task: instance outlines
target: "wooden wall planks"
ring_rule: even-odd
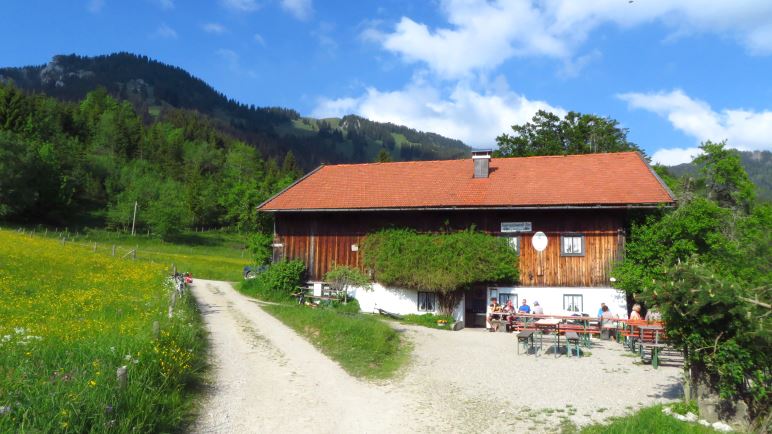
[[[338,212],[316,213],[280,213],[276,215],[275,242],[282,245],[276,252],[276,257],[302,260],[306,263],[309,280],[322,280],[325,273],[335,264],[363,267],[362,251],[352,251],[352,245],[360,245],[365,234],[389,227],[405,227],[424,232],[465,229],[472,226],[489,233],[502,236],[520,236],[520,286],[608,286],[611,266],[622,254],[624,243],[624,225],[626,217],[625,211],[484,211]],[[585,236],[585,256],[560,256],[560,236],[567,233],[579,233]],[[532,221],[533,232],[517,234],[501,234],[500,223],[514,221]],[[548,245],[544,252],[537,253],[530,243],[535,231],[544,231],[548,238]]]

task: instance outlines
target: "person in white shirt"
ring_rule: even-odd
[[[544,313],[543,307],[541,306],[540,305],[538,301],[534,301],[534,305],[533,307],[532,314],[541,315]]]

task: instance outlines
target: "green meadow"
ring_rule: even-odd
[[[193,393],[204,367],[204,338],[199,316],[191,296],[176,299],[170,316],[172,285],[168,279],[169,267],[148,261],[132,261],[94,252],[77,245],[0,229],[0,330],[0,432],[166,432],[179,430],[188,423],[193,409]]]
[[[244,234],[215,230],[200,232],[189,231],[177,236],[169,242],[145,233],[131,234],[101,229],[93,229],[65,230],[61,228],[51,228],[35,227],[24,229],[40,236],[58,240],[64,237],[68,244],[79,246],[83,249],[111,256],[115,245],[115,256],[119,258],[133,258],[132,250],[136,250],[136,260],[156,263],[171,268],[173,264],[180,272],[189,272],[195,277],[214,280],[236,281],[241,280],[243,267],[251,263],[248,253],[245,251]]]

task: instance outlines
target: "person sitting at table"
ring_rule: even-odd
[[[601,307],[602,313],[600,318],[601,330],[601,339],[607,339],[609,338],[613,340],[615,339],[614,333],[612,333],[612,329],[616,327],[613,320],[614,316],[605,304]]]
[[[511,314],[514,314],[516,310],[513,304],[512,300],[508,300],[501,311],[507,314],[503,316],[503,319],[506,319],[508,326],[507,331],[511,331],[515,317]]]
[[[540,305],[538,301],[534,301],[534,305],[533,308],[532,313],[536,315],[543,315],[544,313],[543,307]]]
[[[527,304],[527,300],[523,298],[521,306],[518,309],[518,313],[526,314],[530,314],[531,313],[531,309],[529,305]],[[523,317],[519,319],[524,322],[529,322],[530,318],[528,317]]]
[[[531,308],[530,307],[527,303],[527,300],[523,298],[521,306],[519,307],[518,312],[528,314],[531,312]]]
[[[661,315],[656,306],[651,306],[653,307],[649,308],[645,316],[645,320],[648,322],[657,322],[661,321]]]
[[[631,314],[629,319],[633,321],[639,321],[643,319],[640,314],[641,308],[640,304],[637,303],[633,305]]]
[[[512,300],[508,300],[506,304],[505,304],[503,308],[503,312],[510,313],[515,312],[515,309],[513,305]]]
[[[603,308],[607,306],[606,305],[604,302],[602,302],[598,311],[598,313],[597,315],[599,320],[601,319],[603,312]]]
[[[498,330],[498,323],[496,323],[495,328],[492,321],[494,318],[498,320],[501,315],[497,314],[502,312],[502,306],[498,303],[498,299],[495,297],[491,297],[491,303],[488,307],[488,311],[489,313],[487,317],[487,322],[486,324],[489,330],[489,331],[493,332]]]

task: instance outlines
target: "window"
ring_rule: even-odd
[[[518,306],[518,298],[517,294],[509,294],[501,293],[499,296],[499,303],[502,305],[506,305],[508,301],[512,300],[512,302],[516,309]]]
[[[510,246],[517,254],[519,257],[520,251],[520,237],[518,236],[509,236],[511,237],[507,237],[508,242]]]
[[[563,299],[563,309],[567,311],[574,312],[583,312],[583,296],[579,294],[564,294]]]
[[[418,306],[418,311],[431,312],[435,312],[436,298],[436,294],[431,292],[418,292],[418,298],[417,302]]]
[[[585,256],[585,244],[584,235],[578,234],[568,234],[561,236],[561,256]]]

